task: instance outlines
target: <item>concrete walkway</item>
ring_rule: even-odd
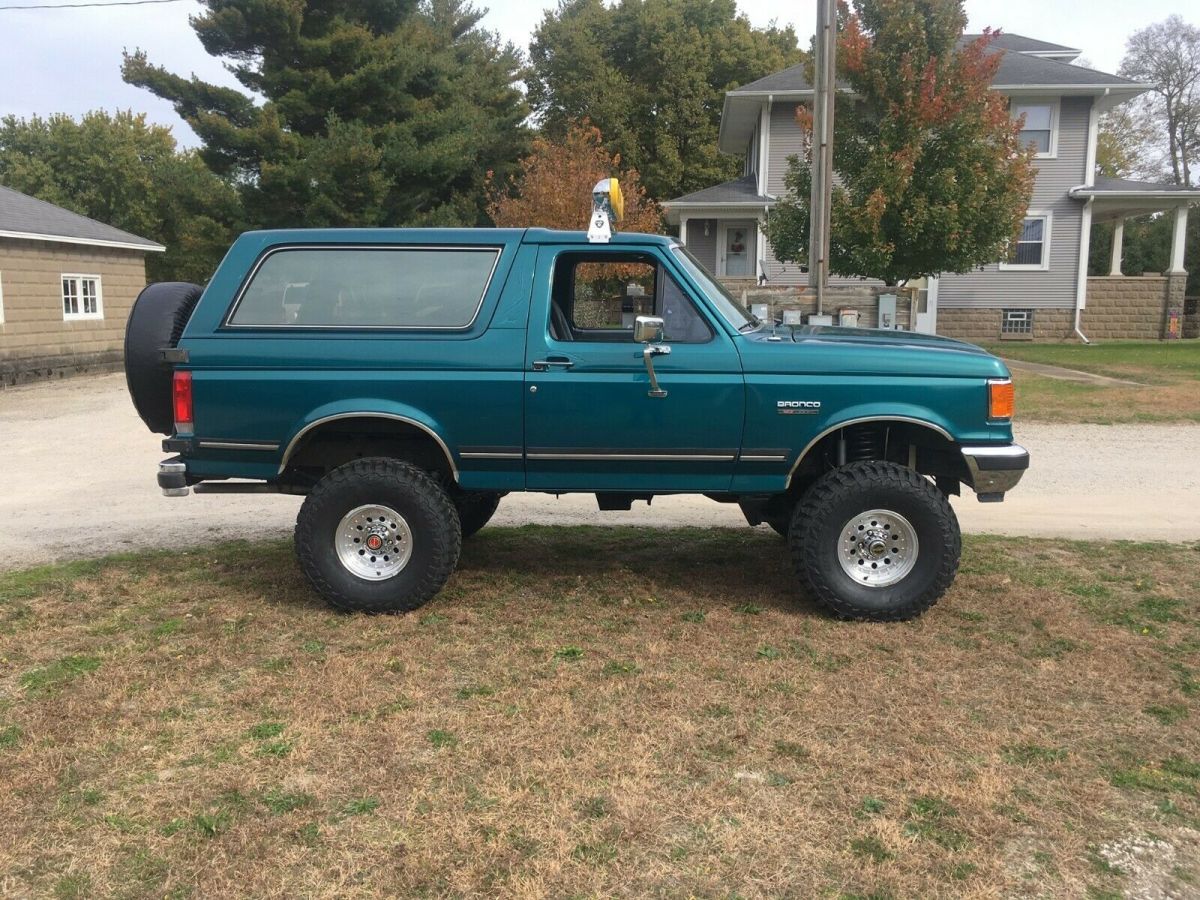
[[[1055,379],[1100,386],[1143,387],[1142,383],[1046,364],[1003,358],[1003,360],[1010,370],[1022,371]]]
[[[146,547],[165,548],[229,539],[284,536],[291,531],[301,498],[275,495],[204,495],[165,499],[154,483],[161,439],[147,431],[133,410],[121,374],[60,381],[0,391],[0,568],[13,568]],[[1193,464],[1200,425],[1113,426],[1109,425],[1018,425],[1017,437],[1032,453],[1033,465],[1021,484],[1003,504],[979,504],[970,491],[953,503],[965,531],[1039,536],[1184,541],[1200,541],[1200,469]],[[592,495],[551,496],[510,494],[502,503],[494,524],[629,524],[650,527],[691,526],[747,527],[737,507],[694,497],[661,497],[649,507],[640,502],[629,512],[599,513]]]

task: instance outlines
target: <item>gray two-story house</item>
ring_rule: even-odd
[[[921,329],[982,340],[1004,337],[1069,338],[1090,321],[1105,336],[1162,336],[1166,306],[1183,304],[1183,238],[1189,204],[1200,201],[1200,191],[1184,191],[1173,186],[1103,179],[1095,176],[1098,116],[1146,91],[1150,86],[1073,64],[1080,50],[1016,35],[1001,34],[988,51],[1001,56],[992,87],[1009,98],[1013,118],[1024,116],[1023,137],[1035,147],[1037,176],[1022,232],[1010,256],[967,274],[946,274],[930,280],[921,297],[923,315],[902,319]],[[807,269],[776,259],[762,229],[783,190],[788,157],[805,152],[805,136],[795,117],[797,104],[811,103],[813,90],[800,64],[726,93],[719,135],[719,149],[743,159],[743,176],[664,203],[669,223],[678,226],[681,241],[718,277],[771,286],[808,284]],[[1089,316],[1087,263],[1092,222],[1164,210],[1177,218],[1171,270],[1157,282],[1127,279],[1114,290],[1094,288],[1100,299]],[[1130,304],[1144,310],[1144,332],[1110,333]],[[1120,231],[1118,227],[1113,277],[1120,278]],[[863,284],[860,280],[833,278],[832,285]]]

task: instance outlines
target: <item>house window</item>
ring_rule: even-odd
[[[96,275],[86,275],[64,274],[61,280],[62,285],[63,315],[64,320],[103,319],[103,314],[100,277]]]
[[[1037,157],[1052,157],[1056,155],[1058,108],[1058,103],[1040,103],[1036,104],[1013,104],[1012,115],[1015,120],[1024,116],[1024,121],[1019,136],[1023,146],[1033,145]]]
[[[1004,309],[1002,313],[1001,336],[1011,338],[1032,338],[1033,332],[1033,321],[1034,311],[1030,309]]]
[[[0,325],[4,324],[5,320],[4,311],[4,305],[2,273],[0,273]]]
[[[1000,269],[1021,270],[1048,270],[1050,233],[1052,220],[1050,213],[1032,213],[1024,219],[1021,230],[1016,241],[1011,245],[1009,258],[1000,264]]]

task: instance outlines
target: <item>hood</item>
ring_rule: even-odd
[[[1008,369],[1000,359],[976,345],[942,336],[892,330],[825,326],[766,326],[745,335],[745,361],[759,372],[860,374],[984,378],[1009,377]]]

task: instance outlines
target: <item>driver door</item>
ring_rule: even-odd
[[[525,446],[528,490],[690,492],[728,490],[741,442],[745,404],[744,381],[736,348],[714,313],[699,302],[668,260],[653,247],[570,245],[540,247],[526,346],[525,403]],[[652,396],[642,345],[633,340],[633,323],[638,315],[660,315],[664,320],[663,353],[652,360],[664,396]]]

